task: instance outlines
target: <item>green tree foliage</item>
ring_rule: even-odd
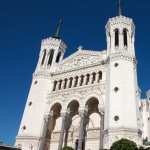
[[[71,147],[67,146],[62,149],[64,150],[75,150]]]
[[[111,150],[138,150],[136,143],[127,139],[122,139],[114,143],[113,144],[110,149]]]
[[[144,147],[140,146],[138,150],[145,150]]]

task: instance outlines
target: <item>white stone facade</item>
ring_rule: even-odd
[[[119,16],[109,19],[106,27],[107,45],[107,49],[102,51],[84,50],[80,47],[74,54],[64,59],[63,57],[67,46],[59,37],[52,37],[42,40],[41,49],[37,66],[33,75],[32,83],[18,134],[16,138],[16,146],[20,147],[24,150],[62,150],[62,147],[66,146],[70,146],[77,150],[94,150],[100,150],[107,147],[109,149],[112,143],[122,138],[126,138],[135,141],[138,145],[142,145],[142,140],[146,139],[150,142],[150,92],[147,92],[147,97],[145,100],[141,100],[137,79],[136,60],[134,45],[135,27],[132,19],[122,16]]]

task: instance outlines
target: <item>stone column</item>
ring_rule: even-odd
[[[55,91],[57,91],[59,86],[59,82],[58,80],[55,88]]]
[[[65,127],[66,115],[68,113],[64,112],[61,114],[62,118],[62,123],[60,135],[59,140],[58,150],[62,150],[62,149],[64,138]]]
[[[59,82],[58,86],[58,90],[62,90],[62,80],[59,80],[58,84]]]
[[[78,113],[80,113],[80,118],[81,118],[80,122],[79,135],[78,146],[78,150],[83,150],[83,144],[85,136],[85,128],[86,122],[85,124],[86,111],[84,110],[82,110]]]
[[[66,89],[68,89],[70,84],[70,78],[68,78],[66,85]]]
[[[123,30],[119,30],[119,48],[122,50],[124,47],[124,43],[123,34]]]
[[[72,87],[75,87],[76,78],[74,77],[73,76]]]
[[[87,77],[87,75],[85,75],[83,81],[83,86],[86,85]]]
[[[127,48],[130,49],[131,49],[131,42],[132,44],[131,36],[128,30],[127,33]]]
[[[64,146],[67,146],[68,136],[69,129],[71,124],[72,118],[70,116],[70,109],[68,109],[67,112],[66,117],[66,119],[65,123],[66,121],[65,129],[65,133],[64,142]]]
[[[50,122],[54,121],[53,120],[53,111],[52,111],[47,115],[45,115],[44,119],[43,134],[43,144],[39,147],[43,147],[44,150],[48,150],[49,145],[50,143],[49,144],[50,140],[51,132],[49,128]]]
[[[62,80],[61,90],[62,89],[64,89],[65,81],[66,80]]]
[[[104,133],[104,113],[101,113],[100,116],[101,116],[100,125],[100,141],[99,150],[102,150],[103,149],[103,145]]]
[[[68,113],[67,122],[66,121],[67,125],[66,123],[65,135],[64,142],[64,146],[67,146],[68,138],[69,130],[71,123],[71,119]]]
[[[90,74],[89,79],[89,84],[92,84],[93,76],[93,74]]]
[[[81,82],[81,76],[78,76],[78,80],[77,87],[79,87]]]
[[[95,81],[97,83],[99,83],[99,74],[100,73],[96,72]]]

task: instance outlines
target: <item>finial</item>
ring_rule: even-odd
[[[122,1],[120,0],[118,0],[118,13],[120,17],[122,14],[122,7],[121,7],[122,5]]]
[[[77,50],[81,51],[83,48],[83,46],[79,45],[81,46],[78,46]]]
[[[53,37],[56,38],[61,38],[59,37],[60,31],[60,30],[62,23],[62,19],[61,17],[57,25],[56,31]]]

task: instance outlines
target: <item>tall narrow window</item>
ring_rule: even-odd
[[[70,80],[69,83],[69,88],[73,87],[72,86],[73,77],[72,79],[72,77],[68,80]]]
[[[66,89],[67,85],[67,83],[68,79],[66,78],[65,77],[64,87],[62,88]]]
[[[86,85],[88,85],[90,77],[90,75],[88,73],[86,76]]]
[[[124,29],[123,32],[124,44],[124,46],[127,46],[128,44],[127,39],[128,41],[127,36],[127,29]]]
[[[83,85],[84,77],[82,74],[81,77],[79,78],[81,78],[80,82],[80,86],[82,86]]]
[[[54,50],[51,50],[49,54],[48,65],[49,66],[51,66],[53,58],[54,52]]]
[[[59,52],[56,58],[56,63],[58,63],[60,61],[61,53],[62,52]]]
[[[74,87],[77,87],[78,83],[78,78],[80,77],[76,76],[75,79]]]
[[[58,90],[61,90],[62,84],[62,80],[60,80],[59,83]]]
[[[43,52],[43,59],[42,57],[41,65],[43,65],[46,57],[46,48]]]
[[[118,47],[119,45],[119,30],[117,29],[115,29],[115,46]]]
[[[56,89],[57,81],[54,81],[53,91],[57,90]]]
[[[98,73],[98,81],[99,83],[101,79],[102,81],[102,72],[100,70]]]
[[[96,72],[92,73],[92,85],[95,81],[96,77],[96,73],[94,73]]]

